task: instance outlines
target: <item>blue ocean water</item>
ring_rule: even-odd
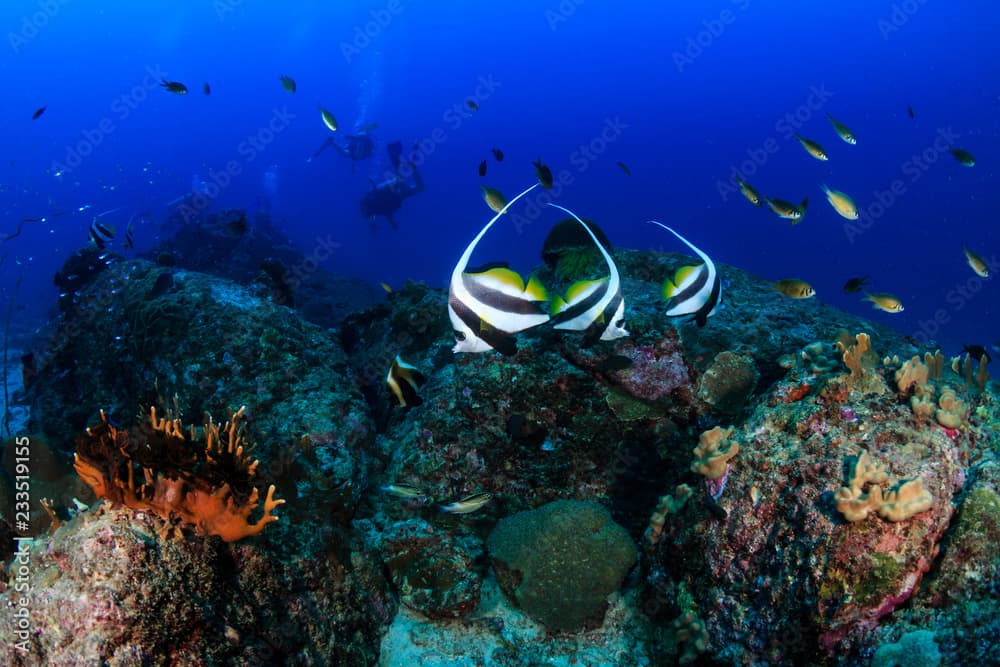
[[[1000,252],[996,221],[1000,62],[993,47],[1000,8],[987,2],[945,3],[922,0],[791,3],[736,0],[690,3],[617,3],[588,0],[489,3],[386,1],[273,3],[244,0],[124,3],[113,0],[11,1],[0,5],[3,159],[0,163],[0,236],[12,234],[26,217],[21,234],[0,244],[5,303],[20,277],[20,318],[43,320],[55,311],[56,291],[50,278],[70,253],[85,243],[95,213],[120,229],[139,211],[135,253],[156,244],[169,203],[193,191],[209,193],[209,211],[269,204],[274,220],[307,255],[325,240],[337,246],[324,268],[398,286],[409,278],[443,287],[462,249],[492,215],[479,194],[482,183],[512,195],[535,181],[531,161],[540,156],[558,178],[552,198],[600,224],[616,246],[685,251],[646,219],[667,222],[716,259],[767,278],[801,277],[816,287],[818,299],[874,318],[956,354],[963,343],[997,343],[999,285],[972,272],[963,256],[963,243],[995,265]],[[358,199],[392,171],[384,147],[397,138],[423,175],[426,190],[402,203],[395,232],[380,222],[374,235],[358,210]],[[561,215],[529,206],[545,202],[535,197],[481,243],[475,263],[507,259],[523,272],[536,263],[546,231]],[[376,156],[357,165],[330,150],[307,160],[330,134],[320,118],[320,106],[336,115],[342,133],[375,122]],[[747,202],[730,184],[737,173],[766,195],[811,205],[797,226]],[[848,277],[865,275],[872,289],[897,295],[907,308],[900,314],[881,313],[840,289]],[[856,223],[840,218],[822,197],[821,182],[851,194],[863,212]],[[793,137],[796,133],[821,143],[830,157],[826,163],[810,158]],[[857,145],[842,142],[825,118],[828,113],[854,130]],[[953,145],[975,154],[975,167],[961,166],[946,150]],[[157,84],[163,79],[186,83],[189,95],[172,95]],[[297,92],[282,90],[280,75],[295,77]],[[506,154],[501,164],[490,155],[495,146]],[[480,161],[487,160],[487,176],[476,174]]]

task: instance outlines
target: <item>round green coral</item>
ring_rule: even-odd
[[[636,560],[636,548],[627,531],[613,521],[607,509],[594,502],[558,500],[531,511],[519,513],[501,520],[489,538],[488,547],[499,584],[504,593],[529,615],[552,630],[572,632],[601,624],[607,606],[607,596],[619,588],[624,577]]]

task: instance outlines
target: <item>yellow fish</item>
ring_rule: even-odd
[[[324,108],[321,108],[321,115],[323,122],[331,131],[336,132],[338,128],[338,124],[336,118],[331,112]]]
[[[827,161],[828,157],[823,148],[818,143],[795,134],[796,138],[807,152],[808,153],[815,158],[822,161]]]
[[[778,291],[786,296],[797,299],[804,299],[813,297],[816,293],[813,287],[808,283],[802,280],[793,278],[777,280],[772,286],[774,290]]]
[[[898,298],[888,293],[879,293],[871,294],[866,292],[864,300],[872,303],[874,309],[878,309],[890,313],[896,313],[901,312],[905,309]]]
[[[983,278],[989,278],[989,271],[988,266],[982,258],[974,252],[963,246],[963,249],[969,265],[976,274]]]
[[[759,193],[750,185],[741,179],[737,179],[736,183],[741,193],[745,197],[753,204],[756,206],[761,206],[763,202]]]
[[[857,220],[860,216],[856,205],[852,198],[843,192],[831,189],[824,184],[821,187],[828,201],[840,216],[850,220]]]
[[[827,114],[827,118],[835,130],[842,140],[849,144],[854,145],[856,144],[856,138],[853,132],[845,125],[836,120],[829,114]]]
[[[765,198],[766,202],[773,212],[782,218],[790,220],[792,225],[798,224],[805,215],[808,204],[808,197],[805,197],[799,206],[797,206],[787,201],[775,198]]]
[[[498,213],[505,212],[503,210],[507,203],[503,194],[497,189],[485,186],[481,186],[483,198],[486,203],[493,211]]]

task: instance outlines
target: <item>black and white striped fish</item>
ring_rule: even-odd
[[[721,279],[712,260],[704,253],[671,228],[656,221],[648,221],[669,231],[690,248],[703,260],[703,264],[696,266],[684,266],[676,272],[673,280],[667,279],[663,287],[663,297],[667,302],[666,314],[670,317],[687,317],[703,327],[708,317],[714,314],[721,301]]]
[[[409,407],[422,404],[422,400],[417,391],[426,381],[426,377],[414,366],[405,361],[397,354],[391,365],[386,377],[386,386],[395,399],[399,407]]]
[[[453,271],[449,289],[448,313],[453,326],[456,342],[452,352],[481,352],[496,350],[508,356],[516,353],[516,342],[513,334],[546,323],[550,317],[541,304],[548,299],[543,287],[533,275],[526,286],[517,273],[503,266],[495,266],[485,271],[466,273],[467,266],[475,247],[492,225],[519,199],[535,188],[536,184],[523,191],[507,203],[483,228],[467,247]]]
[[[623,318],[625,305],[622,293],[620,276],[614,261],[586,223],[570,210],[553,203],[548,204],[563,211],[580,223],[594,242],[608,265],[609,277],[577,282],[570,286],[565,299],[556,296],[551,310],[554,329],[586,332],[582,344],[585,348],[601,340],[612,340],[628,335]]]
[[[113,239],[115,235],[115,227],[101,223],[96,216],[89,229],[89,239],[91,243],[99,249],[104,249],[107,243]]]

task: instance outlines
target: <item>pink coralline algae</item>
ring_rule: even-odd
[[[631,358],[634,364],[627,369],[616,373],[616,383],[629,394],[636,398],[651,402],[669,401],[676,392],[691,393],[691,379],[689,369],[681,355],[679,347],[676,342],[665,338],[653,346],[637,347],[621,351],[623,355]]]

